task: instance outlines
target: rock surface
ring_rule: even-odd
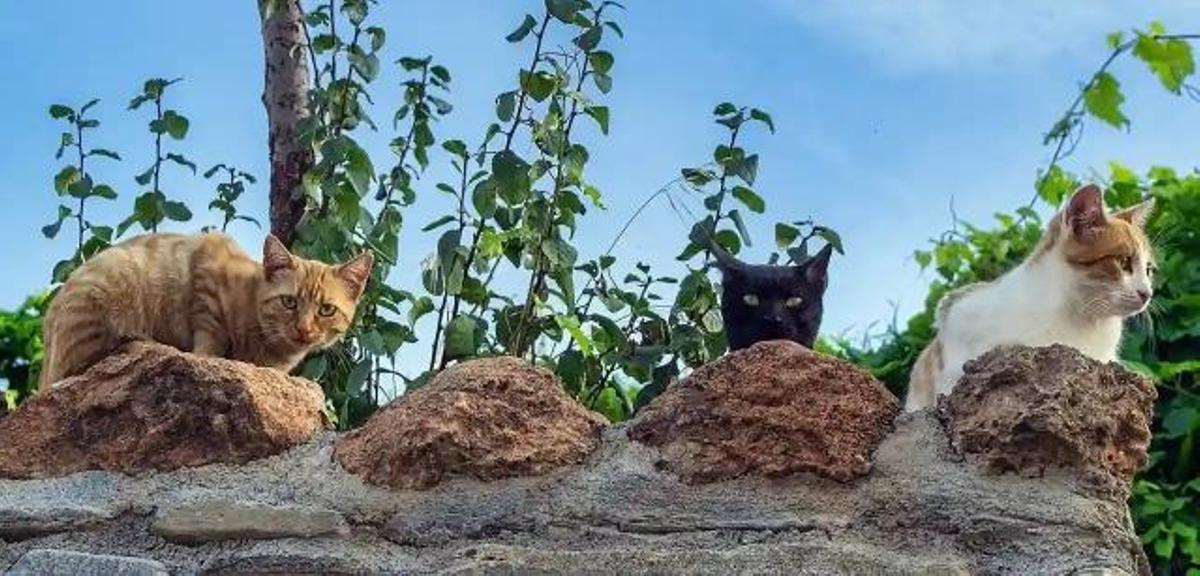
[[[1101,364],[1068,347],[1057,345],[1043,348],[1016,346],[996,349],[965,365],[965,374],[951,394],[939,401],[939,411],[955,448],[997,471],[1039,476],[1049,467],[1063,467],[1078,471],[1098,489],[1126,491],[1133,476],[1147,461],[1152,413],[1156,392],[1150,380],[1125,370],[1115,363]]]
[[[889,430],[900,408],[896,399],[866,371],[788,341],[761,342],[701,368],[669,388],[646,408],[630,427],[631,439],[659,448],[665,467],[689,482],[711,482],[751,474],[773,478],[806,471],[841,481],[857,479],[870,471],[872,453]]]
[[[92,554],[63,550],[39,549],[28,552],[6,572],[6,576],[37,576],[60,575],[101,576],[165,576],[169,574],[165,566],[159,562],[131,557]]]
[[[349,531],[348,525],[338,513],[331,510],[284,507],[279,508],[252,504],[248,505],[223,501],[212,501],[183,506],[163,512],[151,525],[151,531],[169,541],[189,544],[223,540],[268,539],[291,537],[307,538],[330,535],[346,535]]]
[[[346,469],[373,484],[398,488],[428,488],[451,476],[470,476],[482,480],[543,474],[557,467],[581,463],[597,446],[605,421],[599,416],[586,410],[564,392],[555,375],[509,356],[476,360],[452,366],[436,376],[428,385],[399,399],[379,411],[365,426],[350,433],[336,448],[335,457]]]
[[[195,356],[158,344],[135,343],[86,371],[32,397],[0,423],[0,477],[23,478],[56,476],[91,469],[138,473],[150,470],[170,470],[216,462],[243,462],[276,453],[307,440],[323,427],[324,394],[312,382],[239,362]]]
[[[870,473],[849,483],[804,473],[768,478],[749,472],[722,482],[688,484],[662,465],[661,450],[630,439],[627,426],[608,427],[580,464],[551,467],[536,475],[481,480],[470,473],[447,473],[437,485],[419,490],[375,486],[346,471],[333,456],[339,437],[328,432],[283,453],[242,464],[216,464],[134,477],[102,471],[43,480],[0,480],[0,519],[9,519],[0,546],[0,572],[43,557],[45,550],[141,559],[160,563],[172,574],[651,574],[1030,574],[1149,574],[1122,494],[1097,490],[1071,468],[1047,466],[1040,477],[992,472],[955,452],[936,413],[901,414],[876,449]],[[325,510],[344,519],[350,530],[183,543],[161,537],[161,521],[184,509],[198,522],[211,522],[228,507],[278,515]],[[443,401],[472,403],[507,418],[486,393],[443,396]],[[55,510],[84,511],[83,524],[43,529]],[[764,417],[741,423],[776,435],[775,421]],[[491,456],[457,448],[435,454],[487,460]],[[857,426],[855,419],[828,419],[830,427]],[[474,390],[457,375],[445,388]],[[444,437],[462,440],[472,430],[464,427]],[[1029,358],[1043,371],[1049,359],[1034,355]],[[475,420],[449,419],[443,425],[466,426]],[[56,565],[73,570],[73,556]],[[512,445],[490,444],[509,454]],[[55,573],[51,562],[40,572]]]

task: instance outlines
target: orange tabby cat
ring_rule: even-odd
[[[44,322],[45,359],[40,382],[44,386],[85,370],[123,343],[132,340],[151,340],[203,355],[223,357],[287,371],[296,366],[308,352],[336,342],[349,327],[374,262],[369,251],[343,264],[330,265],[293,256],[275,236],[268,236],[263,247],[263,265],[251,260],[230,237],[214,233],[201,235],[151,234],[136,237],[107,249],[75,270],[51,303]]]

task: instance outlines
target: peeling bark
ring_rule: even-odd
[[[313,152],[299,141],[298,127],[300,120],[308,115],[308,92],[310,88],[310,72],[305,60],[306,46],[301,8],[298,0],[260,0],[261,27],[265,59],[265,74],[262,100],[267,112],[269,128],[270,182],[270,213],[271,233],[288,245],[292,243],[297,225],[304,211],[305,203],[300,188],[303,174],[314,164]],[[269,8],[264,7],[264,2],[271,4]]]

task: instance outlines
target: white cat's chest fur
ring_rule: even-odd
[[[1045,346],[1057,343],[1072,347],[1095,359],[1106,362],[1116,360],[1122,332],[1122,319],[1116,316],[1100,319],[1086,319],[1078,310],[1082,303],[1070,300],[1074,292],[1062,288],[1075,282],[1066,263],[1048,254],[1034,262],[1027,262],[991,283],[977,285],[955,299],[939,320],[939,335],[943,348],[943,369],[937,385],[937,393],[947,394],[962,375],[964,363],[999,345],[1020,344],[1031,346]]]

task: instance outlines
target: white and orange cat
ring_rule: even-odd
[[[341,265],[330,265],[293,256],[276,237],[268,236],[264,244],[262,265],[248,257],[232,239],[222,234],[211,233],[198,235],[148,234],[130,239],[101,252],[74,271],[49,306],[43,326],[45,349],[41,383],[43,387],[81,372],[124,343],[133,340],[150,340],[199,354],[233,359],[287,371],[295,367],[307,353],[337,341],[351,324],[374,261],[369,251]]]
[[[1091,357],[1104,362],[1116,360],[1125,318],[1146,310],[1152,295],[1153,254],[1143,228],[1153,206],[1152,199],[1117,213],[1107,213],[1100,188],[1086,184],[1072,195],[1065,208],[1052,218],[1038,246],[1022,264],[992,282],[972,284],[946,294],[939,303],[936,314],[937,337],[924,349],[911,373],[905,410],[912,411],[933,406],[938,394],[949,394],[963,373],[963,364],[999,345],[1012,344],[1043,346],[1059,343],[1072,347]]]

